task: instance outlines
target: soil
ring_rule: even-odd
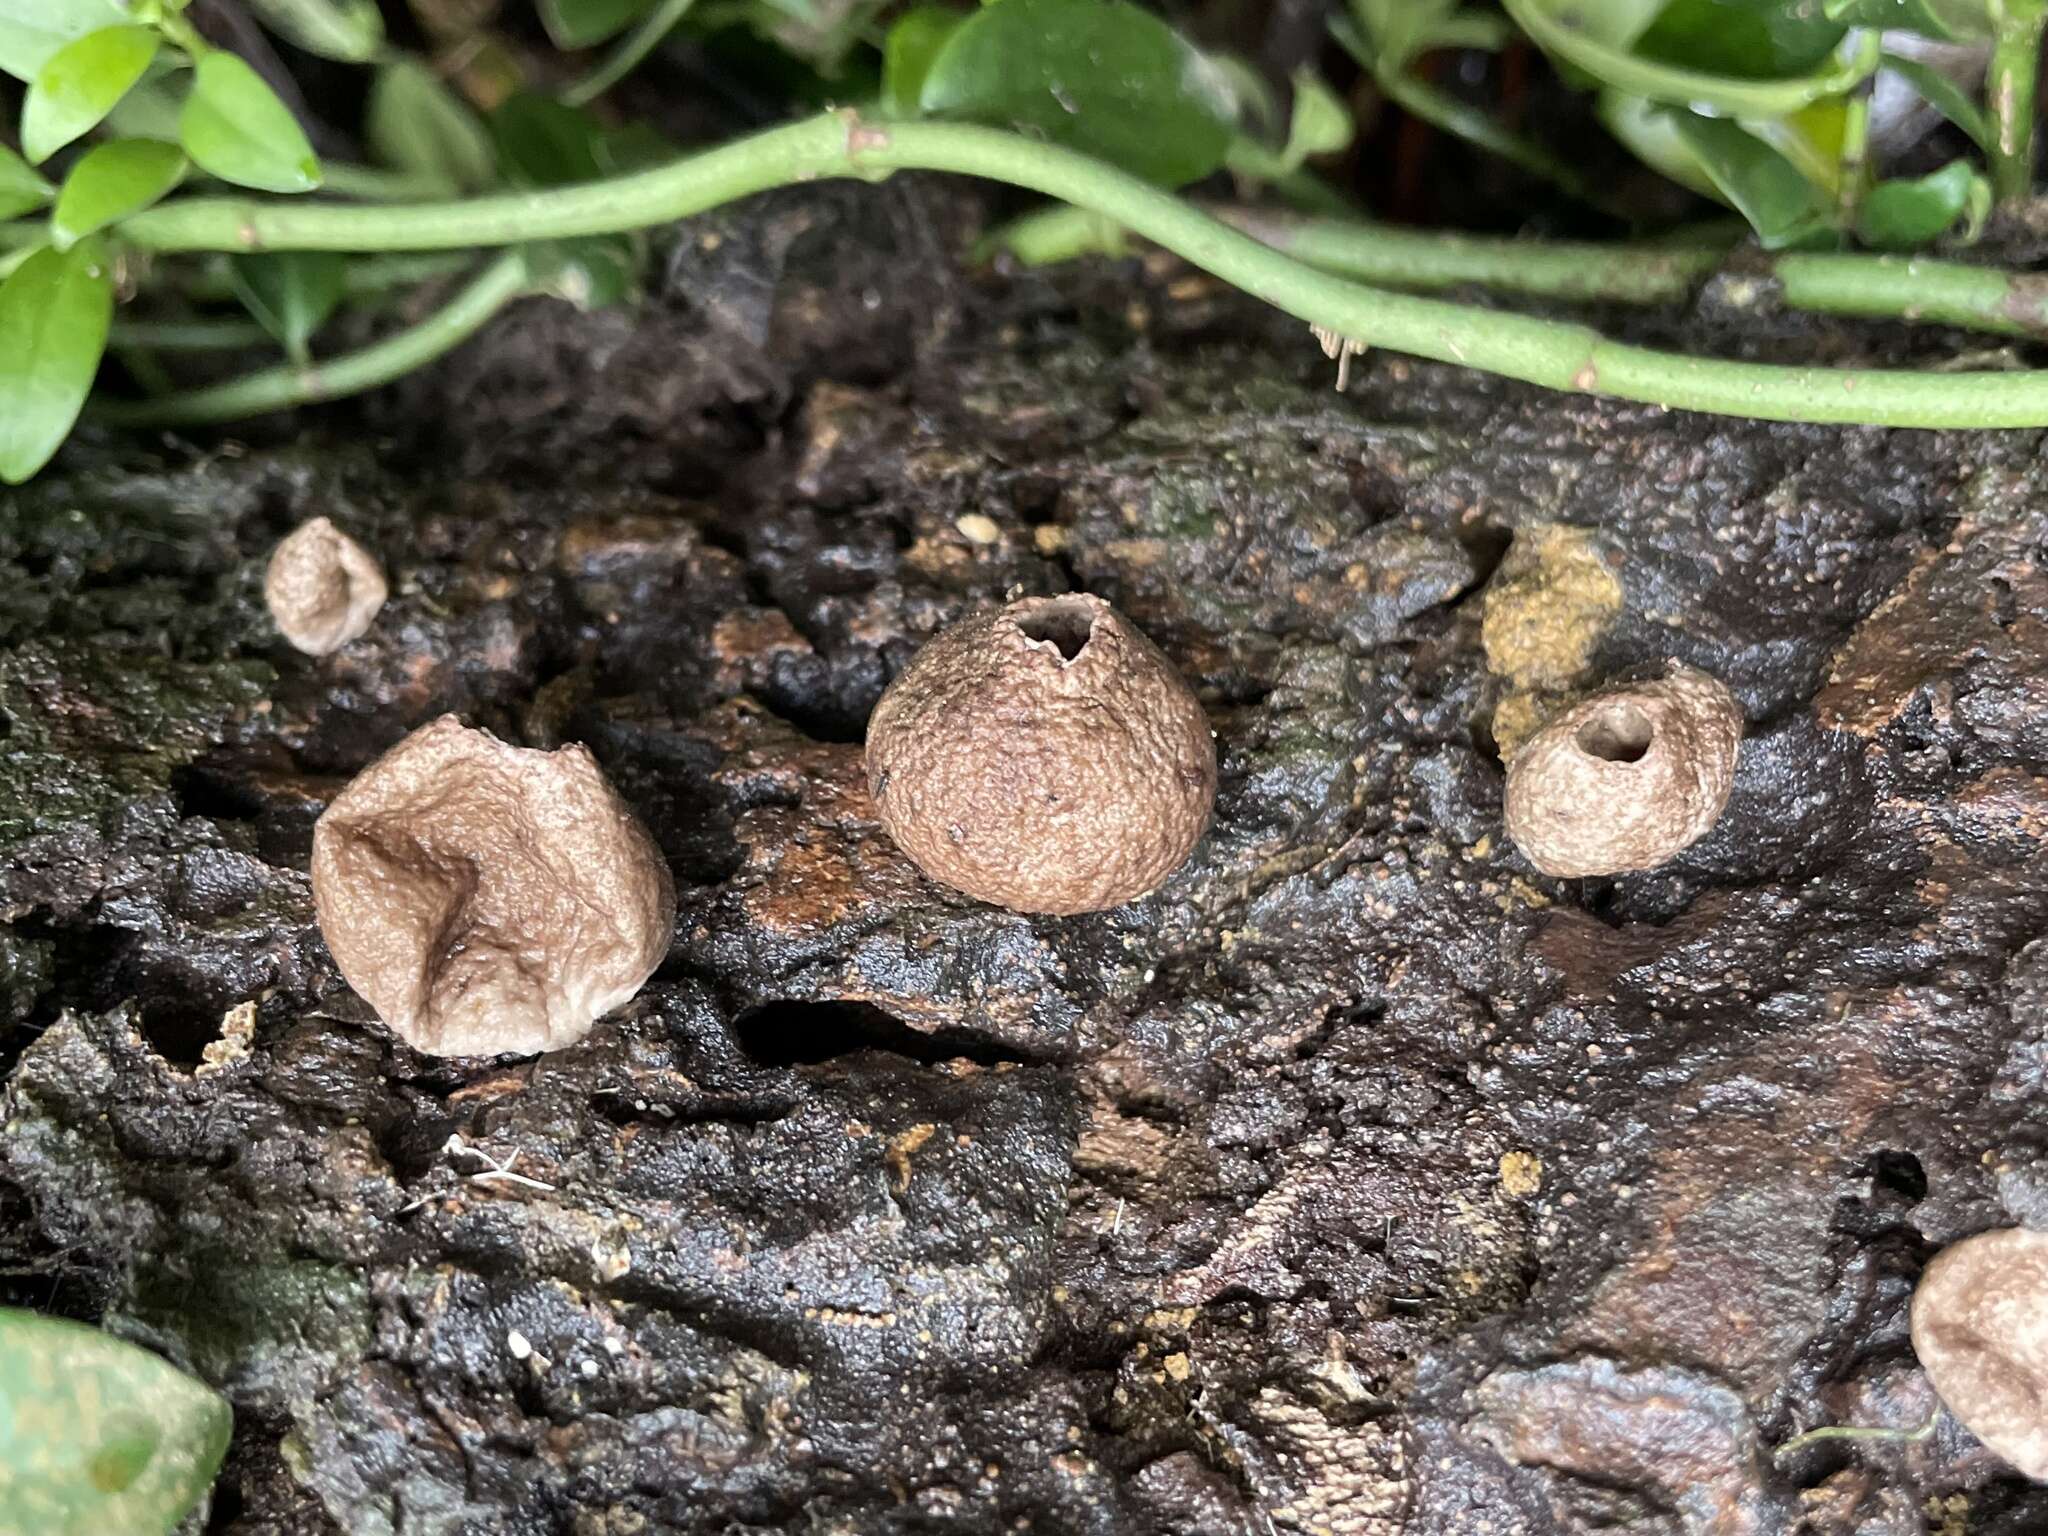
[[[1167,262],[1098,263],[1053,277],[977,274],[954,261],[977,207],[956,189],[909,179],[785,192],[683,227],[641,312],[524,305],[443,364],[372,400],[215,440],[91,438],[0,506],[0,1047],[0,1298],[95,1321],[165,1352],[233,1400],[237,1440],[201,1528],[217,1536],[620,1536],[769,1532],[1806,1536],[2015,1536],[2048,1528],[2048,1490],[2020,1480],[1950,1419],[1921,1441],[1777,1444],[1818,1424],[1919,1426],[1936,1407],[1906,1339],[1910,1287],[1942,1244],[1986,1228],[2048,1218],[2048,486],[2039,437],[1774,427],[1557,395],[1382,355],[1355,364],[1348,396],[1304,330]],[[442,711],[531,746],[586,742],[662,844],[681,892],[675,944],[653,983],[580,1046],[532,1060],[438,1061],[402,1048],[338,979],[314,925],[306,875],[311,823],[352,772]],[[928,884],[881,833],[859,769],[865,714],[925,636],[1011,592],[1103,593],[1176,659],[1210,711],[1222,770],[1213,828],[1154,897],[1096,916],[1031,920]],[[1721,824],[1665,869],[1613,881],[1542,879],[1502,836],[1495,713],[1523,728],[1575,691],[1679,659],[1728,682],[1750,725]],[[324,513],[380,554],[393,595],[368,637],[318,661],[285,648],[261,608],[262,560],[290,527]],[[1771,356],[1924,356],[1924,336],[1783,324],[1740,343]],[[1638,330],[1733,348],[1725,314],[1644,319]]]

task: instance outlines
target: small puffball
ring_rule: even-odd
[[[1662,680],[1606,688],[1565,711],[1533,735],[1508,764],[1505,804],[1507,833],[1539,870],[1555,877],[1598,876],[1656,868],[1702,837],[1717,822],[1731,792],[1744,721],[1740,707],[1724,685],[1703,672],[1676,664]]]
[[[387,598],[387,581],[378,563],[358,542],[336,528],[326,517],[316,517],[294,530],[275,550],[266,569],[264,592],[267,606],[280,631],[294,647],[311,655],[326,655],[364,634]]]
[[[396,1034],[420,1051],[441,1055],[528,1053],[560,1048],[584,1038],[598,1017],[631,998],[666,955],[674,918],[674,884],[659,849],[581,745],[548,752],[513,747],[446,715],[410,735],[358,775],[324,812],[313,830],[312,887],[318,925],[341,972]]]
[[[1981,1233],[1945,1248],[1928,1266],[1912,1298],[1910,1336],[1920,1361],[1942,1402],[1985,1446],[2030,1478],[2048,1483],[2048,1232],[2013,1227]]]
[[[889,834],[926,875],[973,897],[1023,912],[1069,914],[1112,908],[1148,893],[1185,861],[1205,828],[1217,781],[1213,739],[1201,706],[1166,656],[1100,598],[1077,595],[1023,600],[948,628],[925,645],[882,697],[869,722],[865,760],[869,785]]]

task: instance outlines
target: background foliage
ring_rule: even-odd
[[[538,0],[526,16],[483,0],[419,0],[389,17],[366,0],[0,0],[0,68],[20,83],[15,144],[0,151],[0,478],[26,479],[61,445],[97,384],[127,419],[197,420],[335,393],[306,374],[339,314],[400,306],[414,284],[436,294],[462,260],[376,254],[450,243],[425,232],[438,203],[498,190],[569,188],[675,162],[683,152],[634,111],[633,74],[662,49],[681,47],[752,116],[832,101],[874,118],[992,125],[1065,147],[1156,184],[1358,222],[1372,169],[1351,146],[1359,115],[1402,114],[1530,177],[1607,234],[1653,235],[1685,205],[1631,198],[1578,154],[1444,78],[1443,60],[1539,58],[1619,147],[1674,186],[1733,212],[1765,252],[1923,251],[1975,242],[1995,208],[2031,194],[2038,47],[2048,0],[1360,0],[1332,12],[1324,57],[1281,82],[1126,0],[999,0],[978,8],[885,0]],[[265,198],[346,204],[373,212],[321,249],[166,256],[128,238],[144,211],[226,188]],[[493,302],[542,291],[588,305],[632,301],[648,222],[625,203],[616,228],[522,247],[517,269],[490,267]],[[244,347],[260,332],[302,376],[270,372],[202,411],[189,404],[195,354]],[[1099,214],[1017,223],[989,243],[1028,260],[1120,245],[1118,222]],[[1900,146],[1872,136],[1879,89],[1913,98],[1934,127]],[[411,349],[428,357],[460,339],[452,322]],[[316,113],[298,77],[319,87]]]

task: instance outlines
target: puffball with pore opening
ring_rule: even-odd
[[[931,639],[884,694],[869,722],[865,760],[870,789],[889,834],[927,876],[977,899],[1024,912],[1068,915],[1119,906],[1153,890],[1187,859],[1205,828],[1217,784],[1214,742],[1203,709],[1172,664],[1148,639],[1099,597],[1031,597],[954,625]]]

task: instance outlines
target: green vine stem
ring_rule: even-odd
[[[2044,0],[2002,0],[1994,36],[1986,89],[1992,120],[1992,141],[1989,148],[1994,195],[2002,206],[2027,198],[2032,192],[2035,167],[2035,114],[2041,43],[2048,7]]]
[[[165,351],[190,352],[233,350],[268,344],[269,333],[255,322],[230,319],[196,319],[187,321],[116,321],[111,332],[111,344]]]
[[[475,262],[474,253],[467,252],[391,253],[348,261],[343,272],[344,294],[351,299],[379,297],[401,288],[463,272]],[[167,275],[166,282],[185,298],[200,302],[229,302],[237,298],[225,257],[196,270],[180,270]]]
[[[367,202],[408,202],[446,199],[460,190],[446,177],[431,174],[390,170],[321,160],[321,191]]]
[[[683,21],[694,6],[696,0],[660,0],[659,4],[630,31],[594,70],[561,92],[562,100],[573,106],[583,106],[597,99],[627,76]]]
[[[346,396],[388,383],[439,357],[467,339],[507,304],[533,290],[524,253],[516,249],[499,254],[443,307],[416,324],[361,350],[315,363],[272,368],[215,386],[144,401],[101,405],[94,414],[103,421],[126,426],[189,426],[219,423]]]
[[[1535,241],[1469,236],[1336,220],[1302,219],[1252,210],[1217,208],[1210,212],[1275,249],[1327,272],[1412,291],[1437,291],[1469,286],[1570,301],[1647,305],[1683,303],[1728,262],[1736,240],[1668,245],[1633,245]],[[2048,339],[2048,277],[1913,257],[1753,253],[1754,264],[1728,285],[1727,303],[1781,306],[1818,313],[1943,324],[2016,337]],[[994,232],[983,243],[983,251],[1006,250],[1028,265],[1042,265],[1095,253],[1119,254],[1128,248],[1119,225],[1087,210],[1056,206],[1027,214]]]
[[[121,222],[117,233],[133,245],[161,251],[292,249],[367,251],[446,249],[609,233],[671,221],[774,187],[836,175],[875,179],[906,169],[953,172],[1009,183],[1103,214],[1230,284],[1300,319],[1358,343],[1478,369],[1558,389],[1751,418],[1891,426],[1964,428],[2048,426],[2048,371],[1926,372],[1779,366],[1679,355],[1612,341],[1586,326],[1393,292],[1326,273],[1262,244],[1170,194],[1093,159],[1008,132],[956,123],[870,123],[850,112],[834,112],[773,128],[654,170],[573,186],[395,208],[203,197],[161,205]]]
[[[1838,161],[1837,218],[1840,228],[1855,229],[1857,215],[1866,193],[1869,176],[1869,127],[1873,81],[1866,79],[1858,84],[1843,100],[1844,113]]]

